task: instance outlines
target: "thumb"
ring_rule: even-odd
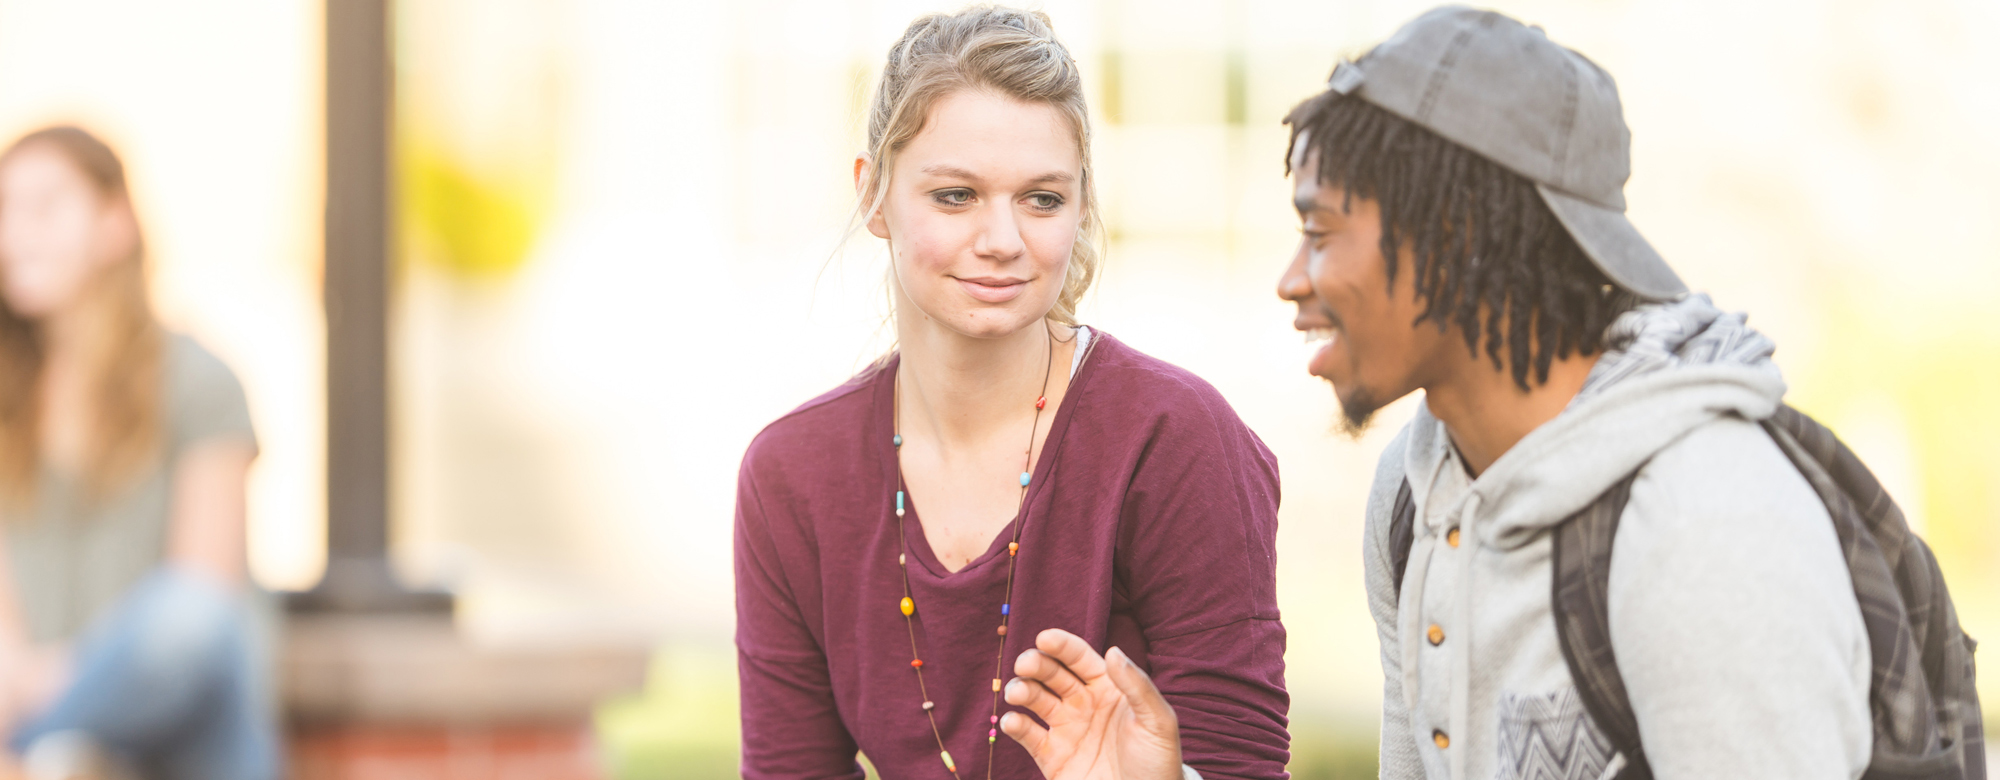
[[[1127,701],[1140,725],[1149,733],[1178,744],[1177,718],[1171,706],[1164,699],[1147,675],[1135,665],[1121,648],[1113,647],[1107,654],[1107,675]]]

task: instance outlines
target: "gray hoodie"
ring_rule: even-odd
[[[1367,589],[1381,644],[1385,680],[1381,756],[1383,778],[1592,780],[1609,776],[1624,764],[1585,713],[1560,650],[1551,612],[1550,529],[1627,475],[1638,471],[1614,544],[1609,586],[1611,639],[1654,774],[1659,780],[1856,778],[1870,756],[1869,644],[1835,532],[1819,498],[1756,422],[1773,414],[1785,391],[1770,341],[1698,295],[1629,311],[1607,331],[1607,350],[1568,409],[1524,438],[1475,480],[1468,477],[1442,423],[1423,406],[1383,455],[1369,499],[1365,548]],[[1398,604],[1388,545],[1391,505],[1403,479],[1408,478],[1417,512],[1415,540]]]

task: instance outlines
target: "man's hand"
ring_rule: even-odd
[[[1049,629],[1038,635],[1035,648],[1020,654],[1015,665],[1016,678],[1008,683],[1004,697],[1008,703],[1028,708],[1049,725],[1045,729],[1017,712],[1003,716],[999,728],[1025,747],[1049,780],[1180,780],[1182,762],[1176,715],[1149,679],[1118,647],[1101,657],[1081,638],[1060,629]]]

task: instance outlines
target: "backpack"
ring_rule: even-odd
[[[1863,780],[1985,780],[1984,736],[1974,676],[1974,641],[1961,629],[1941,573],[1928,546],[1911,532],[1901,511],[1861,461],[1824,426],[1786,405],[1761,424],[1824,502],[1847,562],[1871,647],[1872,669],[1869,695],[1874,747]],[[1639,727],[1614,657],[1609,628],[1608,585],[1613,542],[1636,470],[1554,528],[1552,542],[1552,604],[1561,650],[1589,717],[1627,761],[1616,780],[1650,780],[1652,776],[1640,739]],[[1392,573],[1399,597],[1415,533],[1415,507],[1407,479],[1396,494],[1390,528]]]

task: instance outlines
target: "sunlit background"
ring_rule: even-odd
[[[595,742],[613,776],[729,776],[735,748],[730,531],[737,459],[760,426],[845,378],[883,349],[882,252],[873,240],[844,242],[861,114],[882,55],[913,17],[957,3],[841,1],[670,3],[636,0],[401,0],[395,18],[399,241],[392,302],[393,556],[408,579],[457,591],[459,629],[494,645],[629,642],[658,648],[647,687],[598,708]],[[2000,360],[2000,86],[2000,5],[1982,0],[1552,0],[1499,5],[1604,65],[1618,80],[1633,138],[1632,218],[1688,281],[1775,338],[1794,404],[1832,425],[1873,466],[1936,550],[1970,634],[2000,639]],[[1334,435],[1331,394],[1303,371],[1305,354],[1272,287],[1297,238],[1282,167],[1285,110],[1318,90],[1337,56],[1357,54],[1429,5],[1395,0],[1042,2],[1089,79],[1100,183],[1113,238],[1107,267],[1083,319],[1213,382],[1280,458],[1284,481],[1279,571],[1299,777],[1371,777],[1380,680],[1358,556],[1363,497],[1377,455],[1411,406],[1397,405],[1358,443]],[[243,376],[265,452],[252,474],[251,560],[257,579],[275,590],[311,587],[324,567],[324,322],[319,305],[324,138],[324,7],[294,0],[0,0],[0,138],[64,120],[97,130],[125,155],[151,254],[155,299],[164,320],[208,344]],[[1984,697],[2000,702],[2000,674],[1988,670]]]

